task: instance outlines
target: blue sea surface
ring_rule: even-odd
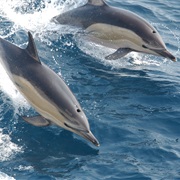
[[[80,39],[76,36],[78,29],[71,27],[52,24],[50,20],[53,16],[85,4],[84,0],[1,0],[0,15],[0,36],[5,39],[25,49],[28,40],[27,31],[32,31],[41,61],[45,63],[56,72],[61,75],[79,101],[87,116],[93,133],[102,145],[97,148],[78,136],[58,127],[33,127],[22,120],[21,115],[34,115],[35,112],[12,84],[1,66],[0,69],[0,179],[35,180],[58,180],[63,179],[72,180],[92,180],[96,179],[107,180],[129,179],[176,180],[180,179],[180,12],[180,0],[127,0],[121,1],[117,0],[105,1],[110,5],[132,11],[145,19],[159,31],[170,52],[177,57],[177,63],[164,58],[135,53],[130,54],[124,58],[113,61],[104,60],[105,54],[110,54],[113,50],[98,46]]]

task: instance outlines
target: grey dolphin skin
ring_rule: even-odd
[[[29,40],[27,48],[22,49],[7,41],[1,38],[0,39],[0,61],[5,69],[10,78],[17,88],[31,105],[40,114],[34,117],[23,117],[24,120],[33,125],[38,126],[46,126],[54,124],[77,134],[81,136],[95,145],[100,146],[98,141],[91,132],[88,121],[80,105],[73,94],[68,87],[60,77],[53,71],[47,66],[41,62],[38,56],[34,41],[32,36],[29,31]]]
[[[57,16],[52,19],[55,23],[65,24],[82,28],[87,32],[88,36],[88,40],[92,41],[98,44],[115,49],[116,51],[112,54],[106,57],[106,59],[117,59],[122,57],[133,51],[161,56],[173,60],[171,61],[176,61],[176,59],[167,49],[162,39],[157,30],[142,18],[135,14],[129,11],[117,8],[112,7],[108,5],[102,0],[88,0],[87,4],[83,6],[77,8],[61,14]]]

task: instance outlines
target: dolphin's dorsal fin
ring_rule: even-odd
[[[38,55],[36,47],[32,34],[29,32],[28,33],[29,40],[28,45],[26,49],[26,50],[29,54],[30,56],[34,58],[34,60],[35,60],[40,63],[41,63]]]
[[[105,5],[105,2],[102,0],[88,0],[88,4],[94,5],[97,6],[101,6]]]

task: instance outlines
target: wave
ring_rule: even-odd
[[[74,8],[82,4],[83,1],[67,0],[68,1],[58,0],[54,0],[48,1],[50,0],[44,0],[40,1],[34,0],[29,1],[25,0],[3,0],[1,3],[0,11],[1,16],[7,20],[7,19],[13,22],[13,27],[16,31],[22,28],[25,30],[29,30],[39,32],[46,30],[49,23],[52,18],[53,17],[71,8]]]
[[[13,158],[15,154],[22,152],[23,152],[22,147],[20,147],[11,141],[11,139],[9,135],[8,134],[4,134],[3,131],[3,129],[0,129],[0,162],[7,161]]]
[[[0,180],[16,180],[14,178],[9,176],[6,174],[2,172],[0,172]]]

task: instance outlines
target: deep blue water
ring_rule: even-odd
[[[77,98],[88,118],[92,131],[100,142],[101,146],[97,148],[81,138],[58,127],[37,128],[25,123],[19,116],[23,114],[35,114],[33,110],[14,88],[5,74],[0,68],[0,136],[0,179],[53,179],[85,179],[89,180],[94,179],[108,180],[123,179],[180,179],[180,61],[180,2],[176,0],[139,0],[117,1],[119,0],[106,1],[111,5],[132,11],[143,17],[157,28],[168,48],[178,58],[175,63],[160,57],[133,53],[122,59],[114,61],[106,61],[103,53],[111,51],[102,47],[98,48],[88,42],[84,42],[76,38],[76,30],[69,27],[57,27],[48,20],[60,11],[74,8],[83,4],[83,1],[68,0],[64,1],[58,0],[47,1],[43,0],[1,0],[0,19],[1,25],[0,36],[22,47],[27,45],[27,30],[31,31],[35,39],[41,60],[62,76]]]

